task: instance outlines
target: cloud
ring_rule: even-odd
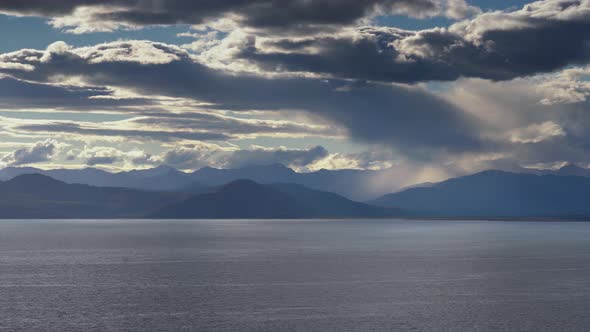
[[[188,141],[222,141],[244,139],[252,139],[260,137],[287,137],[296,138],[311,137],[342,138],[345,134],[337,127],[318,124],[307,124],[302,117],[298,122],[293,120],[254,119],[250,118],[246,119],[219,114],[215,112],[203,113],[168,113],[147,112],[138,114],[128,113],[134,117],[118,121],[47,120],[43,119],[35,120],[8,116],[0,117],[4,123],[0,125],[6,132],[15,135],[46,135],[59,134],[74,139],[87,139],[94,138],[123,140],[123,139],[144,141],[148,140],[163,142]],[[107,113],[106,118],[111,117]]]
[[[181,169],[197,169],[208,166],[222,168],[237,168],[255,165],[262,165],[281,164],[298,169],[302,169],[328,156],[328,152],[324,147],[320,146],[311,147],[306,149],[291,149],[283,147],[275,148],[268,148],[257,146],[247,149],[228,151],[196,144],[195,146],[182,146],[168,150],[158,155],[154,155],[144,154],[131,160],[134,165],[166,165]]]
[[[560,72],[555,73],[542,76],[534,82],[546,91],[546,97],[539,101],[544,105],[565,104],[569,104],[585,102],[590,94],[590,81],[587,80],[590,78],[590,66],[585,67],[569,68]]]
[[[34,143],[31,147],[19,149],[11,153],[4,155],[0,160],[0,165],[7,166],[14,166],[31,164],[49,161],[56,153],[60,146],[60,145],[57,141],[50,139]]]
[[[141,126],[165,128],[179,132],[195,130],[214,132],[221,132],[233,137],[248,138],[265,136],[282,137],[302,137],[306,136],[329,137],[340,137],[345,134],[338,128],[331,126],[284,120],[242,118],[211,112],[160,113],[146,112],[144,116],[131,119],[130,122]]]
[[[516,143],[538,143],[554,137],[566,136],[566,134],[562,127],[555,123],[550,121],[539,124],[533,124],[526,127],[517,129],[512,132],[510,136],[510,141]]]
[[[431,81],[452,81],[462,77],[471,77],[495,80],[505,80],[553,71],[573,64],[588,63],[590,58],[590,1],[546,0],[529,4],[519,10],[508,12],[499,11],[483,13],[470,20],[465,20],[454,24],[447,28],[436,28],[418,31],[406,31],[395,28],[379,27],[369,27],[343,31],[329,35],[306,37],[271,37],[249,36],[251,42],[234,54],[239,60],[253,62],[264,71],[290,73],[304,72],[333,77],[403,83],[411,83]]]
[[[258,34],[242,29],[231,37],[233,48],[220,55],[222,46],[209,46],[204,56],[197,56],[178,46],[146,41],[121,41],[85,47],[73,47],[60,43],[51,44],[46,50],[23,50],[0,55],[0,72],[8,75],[0,83],[32,91],[31,103],[53,105],[66,104],[78,96],[80,110],[109,106],[91,104],[112,97],[118,91],[129,91],[136,95],[172,100],[168,105],[184,103],[191,106],[172,108],[168,115],[163,104],[142,109],[141,99],[132,105],[139,116],[125,122],[94,124],[66,121],[23,124],[9,128],[42,135],[53,133],[124,138],[135,140],[157,140],[226,141],[267,135],[297,137],[316,135],[326,137],[349,137],[358,142],[378,145],[415,161],[449,163],[471,159],[472,165],[515,162],[521,164],[551,163],[566,160],[586,163],[590,138],[584,131],[590,123],[587,113],[587,72],[585,68],[561,68],[588,61],[588,2],[548,0],[511,12],[489,12],[445,28],[411,31],[383,27],[347,28],[332,34],[317,34],[310,37]],[[321,119],[321,125],[286,121],[254,119],[253,112],[288,114],[305,112],[310,119]],[[433,80],[456,82],[442,84],[442,93],[431,93],[422,85],[405,84]],[[361,165],[362,158],[333,157],[332,165]],[[192,151],[178,151],[169,160],[199,160]],[[222,65],[214,68],[205,60],[223,57]],[[4,91],[6,98],[16,94],[9,89]],[[79,85],[64,86],[64,82],[73,82]],[[153,155],[143,158],[154,163]]]
[[[196,2],[171,0],[165,1],[110,0],[104,1],[89,0],[71,1],[60,0],[48,2],[38,1],[21,1],[1,0],[0,5],[0,12],[17,15],[33,15],[53,18],[50,22],[54,27],[65,29],[72,33],[81,33],[101,31],[110,31],[122,28],[135,28],[147,25],[204,24],[220,19],[229,18],[241,25],[264,30],[297,30],[302,31],[333,29],[337,27],[354,24],[362,20],[378,15],[402,14],[417,17],[447,16],[453,18],[460,18],[478,11],[475,7],[467,5],[464,0],[337,0],[321,0],[311,1],[289,0],[233,0],[225,1],[209,0]]]
[[[104,157],[91,157],[86,160],[86,165],[90,166],[103,165],[109,165],[113,164],[118,161],[118,157],[110,157],[106,156]]]
[[[8,76],[0,77],[0,106],[4,109],[45,108],[68,110],[122,110],[129,106],[140,105],[146,106],[154,103],[147,98],[114,98],[113,91],[105,87],[87,86],[80,86],[54,83],[50,84],[19,80]]]
[[[402,11],[426,13],[443,9],[457,15],[472,8],[462,0],[442,1],[427,0],[413,1],[400,0],[342,1],[301,1],[297,0],[275,1],[271,0],[191,3],[173,1],[159,2],[157,6],[148,2],[114,1],[109,4],[116,7],[106,15],[138,24],[184,23],[183,18],[200,18],[235,12],[243,18],[227,39],[242,33],[245,43],[234,44],[230,53],[225,43],[212,42],[211,37],[205,37],[206,48],[218,49],[207,53],[230,58],[224,61],[245,68],[256,68],[271,73],[286,73],[301,72],[337,78],[406,83],[412,83],[436,80],[455,80],[461,77],[473,77],[497,80],[506,80],[556,70],[572,64],[588,62],[590,35],[590,4],[586,1],[560,0],[548,0],[531,3],[519,10],[480,13],[472,19],[458,22],[447,28],[436,28],[418,31],[406,31],[394,28],[380,27],[347,28],[312,36],[288,35],[281,37],[243,29],[244,25],[287,28],[291,22],[295,26],[312,27],[316,24],[339,24],[355,21],[372,13],[380,15]],[[182,61],[187,55],[179,47],[157,43],[130,41],[80,48],[70,53],[66,44],[56,43],[44,52],[41,61],[46,62],[53,56],[61,56],[74,53],[88,63],[104,63],[134,61],[144,64],[167,64]],[[36,12],[54,15],[69,13],[85,4],[93,8],[99,5],[92,1],[84,2],[70,4],[60,3],[54,8],[46,8],[39,2],[23,5],[4,4],[4,10],[27,13]],[[0,67],[35,66],[10,56],[1,62]]]
[[[476,160],[473,155],[455,156],[453,160],[460,160],[466,169],[473,169],[468,164],[480,164],[482,168],[507,168],[519,165],[535,165],[560,163],[566,161],[583,164],[590,162],[588,151],[590,147],[590,137],[586,129],[590,124],[590,115],[587,111],[589,102],[583,100],[564,103],[543,103],[547,98],[554,96],[552,76],[542,75],[541,76],[504,82],[494,82],[472,79],[461,80],[452,84],[446,94],[446,98],[460,108],[485,122],[489,125],[479,133],[483,136],[495,141],[496,145],[491,149],[480,154],[497,157],[492,159]],[[562,82],[563,74],[557,73],[553,77],[558,82]]]
[[[84,160],[87,166],[108,165],[112,165],[126,160],[135,156],[137,151],[126,152],[114,147],[98,146],[90,146],[86,145],[77,155],[77,158]]]
[[[91,124],[80,124],[72,122],[54,122],[52,123],[24,124],[13,128],[17,130],[39,133],[55,133],[74,134],[91,136],[106,137],[135,138],[149,139],[159,141],[169,141],[181,139],[188,140],[204,141],[215,140],[225,140],[231,138],[225,134],[210,132],[180,132],[160,130],[124,129],[111,129]]]
[[[323,146],[316,146],[308,149],[288,149],[283,147],[277,149],[271,148],[255,147],[252,149],[236,151],[228,155],[221,157],[219,163],[225,168],[238,168],[253,165],[260,165],[281,164],[296,168],[304,167],[328,156],[328,152]]]
[[[200,146],[195,146],[191,148],[187,147],[182,147],[166,151],[159,159],[161,160],[161,164],[170,166],[181,169],[197,169],[202,167],[211,165],[212,161],[209,159],[217,152]]]
[[[180,58],[166,63],[143,63],[139,58],[143,52],[128,52],[130,59],[119,58],[97,62],[89,55],[99,52],[86,48],[69,50],[66,54],[52,55],[50,62],[40,62],[38,58],[43,57],[47,51],[36,52],[24,51],[28,57],[14,52],[10,57],[35,66],[35,71],[9,72],[23,79],[46,82],[65,77],[75,77],[90,85],[105,86],[128,89],[144,95],[152,95],[191,99],[209,104],[211,108],[240,111],[244,110],[305,111],[325,119],[346,129],[347,134],[360,141],[393,145],[407,153],[428,156],[431,149],[466,150],[478,148],[481,144],[474,119],[456,109],[449,103],[417,87],[400,86],[332,80],[327,81],[309,78],[276,77],[272,78],[248,74],[238,75],[210,68],[192,60],[188,54],[172,46],[144,41],[101,44],[94,47],[108,53],[109,48],[119,49],[128,47],[167,50]],[[82,132],[103,135],[125,134],[108,130],[85,129],[71,124],[56,124],[48,126],[28,126],[21,129],[36,130]],[[171,132],[165,132],[160,135],[190,139],[228,139],[227,135],[211,133],[203,134],[175,134]],[[148,136],[149,132],[129,131],[130,136]]]
[[[383,170],[398,166],[399,160],[390,150],[383,148],[373,148],[366,151],[345,154],[343,153],[332,153],[307,165],[306,164],[306,169],[312,171],[317,171],[323,169],[333,170],[342,169],[375,170]]]
[[[590,42],[590,1],[550,0],[533,2],[519,9],[484,12],[462,0],[325,0],[137,1],[133,0],[27,1],[0,1],[0,12],[46,17],[52,26],[75,33],[141,28],[153,25],[193,24],[184,37],[195,38],[194,42],[181,46],[142,40],[123,40],[78,48],[57,40],[43,50],[25,49],[0,55],[0,107],[15,114],[10,121],[2,114],[0,129],[3,138],[58,137],[84,144],[123,144],[115,150],[103,149],[80,157],[81,150],[63,157],[78,158],[89,164],[138,165],[172,164],[187,170],[209,165],[221,166],[281,162],[300,169],[340,168],[381,169],[400,166],[404,177],[415,168],[425,179],[491,167],[509,168],[524,165],[558,165],[565,161],[588,164],[590,117],[588,113]],[[288,138],[318,138],[336,140],[348,138],[369,146],[368,151],[357,153],[329,153],[320,146],[304,149],[255,147],[235,152],[228,151],[244,144],[236,141],[261,137]],[[419,18],[443,16],[459,21],[445,27],[413,31],[375,25],[378,17],[398,14]],[[32,146],[2,156],[4,165],[55,157],[55,152],[44,155]],[[63,111],[87,113],[65,121]],[[15,119],[32,110],[38,119]]]

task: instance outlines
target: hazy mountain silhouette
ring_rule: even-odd
[[[197,185],[190,177],[190,175],[167,166],[161,166],[151,169],[112,173],[95,168],[75,169],[66,169],[44,170],[27,167],[11,167],[0,170],[0,180],[8,180],[16,176],[26,174],[42,174],[70,184],[85,184],[93,186],[106,187],[120,187],[156,191],[177,191],[190,184],[196,187]]]
[[[27,167],[17,168],[11,167],[0,170],[0,180],[8,180],[18,175],[35,173],[49,176],[64,182],[106,187],[123,187],[137,189],[157,191],[187,191],[197,193],[205,191],[208,187],[219,186],[240,179],[248,179],[262,184],[281,183],[293,183],[319,190],[334,192],[353,200],[367,200],[392,191],[394,188],[380,189],[376,190],[370,183],[374,176],[379,175],[379,171],[347,170],[323,170],[307,173],[298,173],[287,167],[280,164],[262,166],[251,166],[234,169],[218,169],[206,167],[191,173],[185,173],[168,166],[161,166],[151,169],[112,173],[93,168],[74,170],[69,169],[43,170]]]
[[[406,213],[418,216],[449,217],[555,217],[570,218],[590,217],[590,178],[577,176],[540,175],[504,172],[500,171],[486,171],[476,174],[452,179],[438,183],[430,187],[412,188],[397,193],[386,195],[371,202],[372,204],[403,209]]]
[[[590,218],[590,177],[559,175],[541,175],[495,171],[486,171],[480,173],[448,180],[425,187],[415,187],[384,196],[367,204],[352,201],[337,194],[290,183],[260,184],[251,180],[237,180],[210,190],[195,184],[191,193],[146,191],[126,188],[104,187],[66,183],[41,174],[19,175],[8,181],[0,182],[0,218],[124,218],[145,216],[167,218],[328,218],[405,216],[452,217],[477,217],[488,218],[497,217]],[[170,174],[170,170],[159,168],[147,173],[125,174],[130,177],[150,179],[162,179]],[[94,172],[89,169],[75,173]]]
[[[216,186],[240,179],[248,179],[262,184],[283,183],[292,183],[302,185],[306,187],[323,191],[333,192],[351,199],[360,201],[369,199],[385,193],[392,190],[376,192],[374,186],[369,185],[374,177],[379,175],[380,171],[364,170],[321,170],[314,172],[302,173],[298,173],[287,167],[281,164],[272,164],[274,165],[255,166],[251,166],[235,169],[218,169],[207,167],[196,171],[192,174],[191,178],[198,183],[210,186]]]
[[[590,169],[581,167],[574,164],[568,164],[556,170],[550,169],[542,169],[526,168],[518,166],[514,166],[507,169],[501,169],[504,171],[514,173],[520,173],[542,175],[549,175],[572,176],[581,176],[590,177]]]
[[[579,176],[590,177],[590,169],[584,168],[571,164],[563,167],[553,172],[553,174],[558,175]]]
[[[296,181],[297,173],[291,169],[281,164],[270,164],[272,165],[250,166],[233,169],[219,169],[207,167],[202,168],[192,173],[191,178],[195,181],[207,185],[217,186],[241,179],[247,179],[255,182],[262,183],[293,182]]]
[[[250,180],[236,180],[207,193],[195,195],[183,202],[172,204],[153,214],[153,218],[254,218],[258,219],[271,218],[317,218],[374,217],[381,217],[399,214],[397,210],[386,209],[352,201],[336,194],[314,190],[295,184],[279,184],[263,185]]]
[[[175,193],[165,193],[142,191],[125,188],[95,187],[87,185],[73,184],[68,184],[40,174],[29,174],[18,176],[8,181],[0,183],[0,218],[116,218],[141,217],[166,205],[186,199],[187,194]]]

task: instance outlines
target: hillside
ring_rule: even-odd
[[[552,217],[567,218],[579,218],[590,217],[590,178],[574,176],[539,175],[493,171],[486,171],[476,174],[452,179],[426,187],[408,189],[397,193],[386,195],[370,202],[379,206],[399,208],[414,216],[449,217],[535,217],[548,218]]]
[[[143,191],[124,188],[100,187],[94,187],[86,185],[68,184],[40,174],[19,175],[8,181],[0,183],[0,218],[112,218],[122,218],[141,217],[166,205],[185,199],[188,195],[180,193],[163,193]]]
[[[263,185],[250,180],[237,180],[220,187],[212,192],[195,195],[183,202],[173,204],[153,214],[152,217],[157,218],[248,218],[264,219],[273,218],[323,218],[370,217],[382,217],[394,215],[395,211],[352,201],[336,194],[309,189],[299,185],[289,184],[281,184]]]

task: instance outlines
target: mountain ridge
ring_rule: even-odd
[[[205,188],[219,186],[238,179],[249,179],[263,184],[280,183],[295,183],[319,190],[334,192],[353,200],[362,201],[391,192],[393,188],[387,186],[383,189],[376,190],[371,186],[367,185],[371,180],[373,176],[379,175],[381,171],[361,170],[323,170],[306,173],[299,173],[281,164],[271,164],[269,165],[255,165],[233,169],[220,169],[209,167],[205,167],[190,173],[186,173],[169,166],[160,166],[150,169],[112,173],[95,168],[43,170],[29,167],[22,168],[10,167],[0,170],[0,180],[7,180],[17,175],[35,173],[46,175],[67,183],[87,184],[95,186],[118,187],[125,187],[135,189],[158,191],[190,191],[203,192]]]
[[[590,195],[590,177],[548,174],[527,174],[493,170],[489,170],[440,182],[429,187],[412,188],[399,192],[386,195],[369,202],[376,205],[387,207],[394,206],[403,210],[410,215],[428,217],[504,217],[511,218],[532,217],[581,218],[590,217],[590,205],[587,200]]]
[[[188,195],[183,193],[168,193],[144,191],[126,188],[108,187],[98,187],[82,184],[69,184],[41,174],[24,174],[4,182],[0,182],[0,219],[11,218],[25,219],[32,218],[46,219],[55,218],[75,219],[88,218],[135,218],[142,217],[151,211],[171,203],[183,199]]]
[[[228,183],[209,192],[195,195],[185,201],[168,206],[150,216],[154,218],[192,219],[199,218],[225,218],[284,219],[307,218],[339,218],[362,217],[383,217],[400,215],[399,211],[391,209],[371,206],[367,204],[353,201],[336,194],[307,188],[297,184],[260,184],[251,180],[241,179]]]

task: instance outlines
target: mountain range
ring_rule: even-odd
[[[299,173],[280,164],[270,164],[272,165],[252,166],[234,169],[219,169],[206,167],[190,173],[185,173],[168,166],[161,166],[151,169],[111,173],[96,168],[43,170],[29,167],[10,167],[0,170],[0,179],[5,181],[19,175],[35,173],[45,175],[69,184],[84,184],[105,187],[122,187],[145,190],[158,191],[178,191],[203,192],[208,188],[223,185],[235,180],[248,179],[262,184],[283,183],[292,183],[323,191],[333,192],[353,200],[364,201],[393,191],[393,186],[383,186],[379,188],[369,184],[374,177],[379,175],[382,171],[360,170],[322,170],[306,173]]]
[[[291,183],[322,191],[334,192],[347,198],[358,201],[367,201],[395,191],[395,187],[380,180],[396,173],[389,170],[378,171],[368,170],[320,170],[315,172],[299,173],[281,164],[250,166],[233,169],[219,169],[208,167],[202,168],[196,171],[186,173],[169,166],[161,166],[151,169],[135,170],[113,173],[94,168],[76,169],[63,169],[45,170],[29,167],[11,167],[0,169],[0,181],[5,181],[24,174],[42,174],[69,184],[83,184],[102,187],[118,187],[154,191],[186,191],[196,193],[202,193],[213,187],[223,185],[235,180],[248,179],[262,184],[285,183]],[[521,168],[513,169],[509,172],[518,173],[544,175],[565,175],[590,177],[590,169],[583,168],[573,165],[568,165],[556,170],[540,170]],[[417,187],[430,186],[434,183],[424,183],[409,186],[401,190]]]
[[[419,184],[363,203],[317,187],[346,188],[346,171],[299,173],[283,166],[272,165],[229,170],[206,168],[193,173],[184,173],[168,167],[117,173],[110,173],[96,169],[43,171],[31,168],[8,168],[0,171],[0,179],[7,179],[0,183],[0,218],[363,218],[386,217],[450,218],[590,218],[590,177],[587,169],[570,167],[555,171],[520,173],[492,170],[435,183]],[[362,177],[353,175],[369,173],[351,172],[351,186]],[[309,186],[296,183],[310,181]]]
[[[40,174],[28,174],[18,176],[8,181],[0,183],[0,218],[5,219],[10,218],[21,219],[38,218],[42,219],[55,218],[135,218],[143,217],[169,204],[187,199],[189,195],[185,193],[143,191],[125,188],[97,187],[78,184],[68,184]]]
[[[563,175],[543,175],[514,173],[499,171],[486,171],[471,175],[452,179],[424,187],[417,187],[386,195],[370,202],[373,204],[386,207],[395,207],[400,209],[410,216],[429,217],[462,218],[468,217],[479,218],[590,218],[590,177]]]
[[[282,184],[264,185],[248,180],[238,180],[219,187],[213,187],[203,193],[173,192],[161,192],[113,187],[101,187],[77,184],[68,184],[40,174],[24,174],[0,184],[0,218],[28,219],[71,218],[81,219],[90,218],[242,218],[349,218],[353,217],[368,218],[394,216],[399,215],[399,210],[373,206],[363,203],[355,202],[333,193],[309,189],[295,184]]]
[[[69,184],[83,184],[101,187],[120,187],[145,190],[158,191],[177,191],[182,188],[193,182],[188,174],[166,166],[161,166],[155,168],[144,170],[135,170],[123,172],[113,173],[94,168],[74,169],[63,169],[45,170],[29,167],[10,167],[0,170],[0,181],[4,181],[9,180],[20,175],[31,174],[41,174]]]
[[[398,209],[372,206],[367,204],[353,201],[333,193],[310,189],[296,184],[273,184],[263,185],[250,180],[236,180],[209,192],[195,195],[184,201],[168,206],[153,214],[153,218],[178,218],[185,219],[208,218],[257,218],[351,218],[355,217],[366,218],[400,216]]]

